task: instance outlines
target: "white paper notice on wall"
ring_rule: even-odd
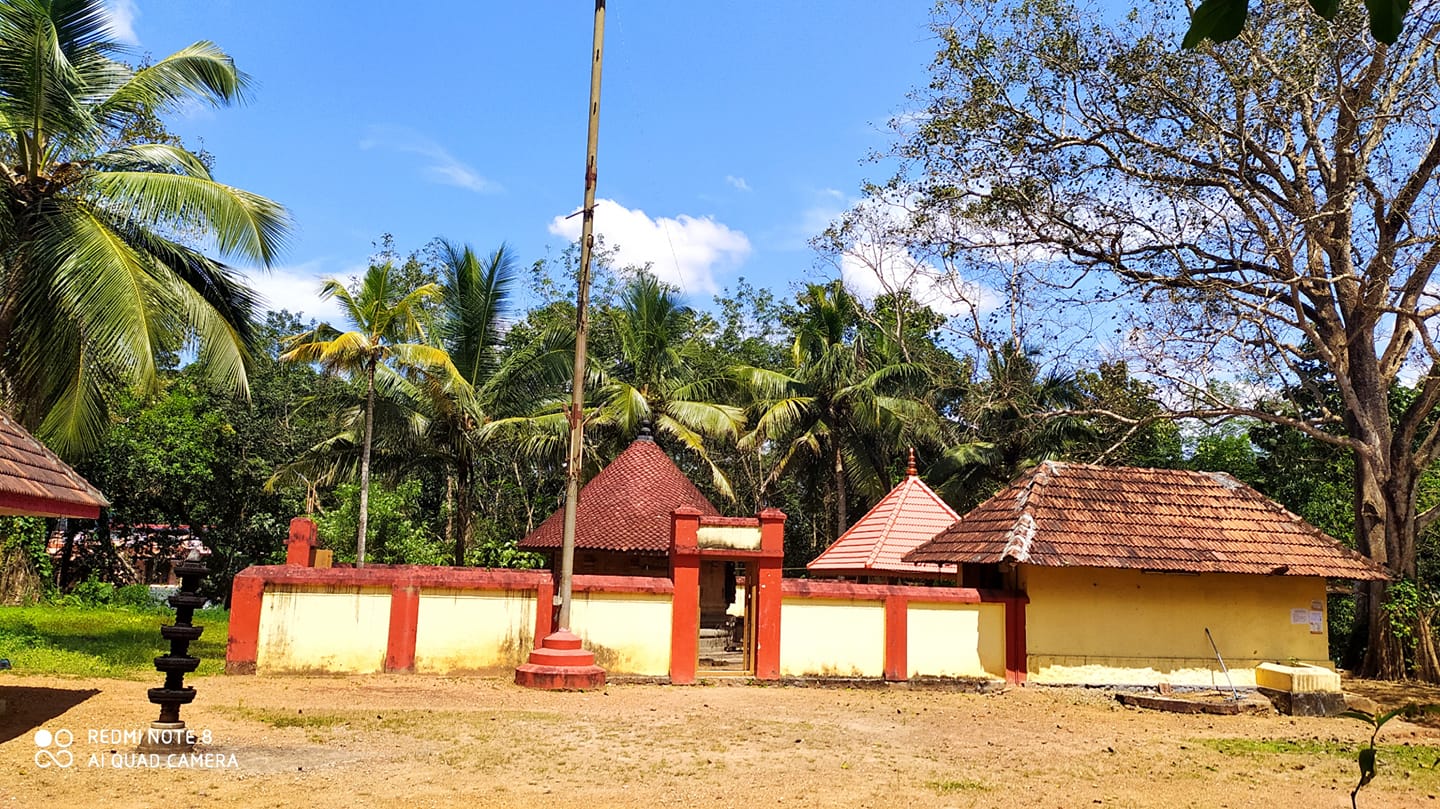
[[[1320,610],[1309,610],[1309,628],[1311,634],[1321,634],[1324,630],[1324,613]]]
[[[1311,611],[1305,608],[1294,608],[1290,610],[1290,616],[1291,624],[1296,625],[1303,625],[1310,623],[1310,615]]]

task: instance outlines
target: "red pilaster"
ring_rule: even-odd
[[[1026,635],[1026,606],[1028,599],[1022,595],[1005,599],[1006,645],[1006,681],[1012,684],[1022,684],[1026,682],[1028,667],[1028,659]]]
[[[884,679],[893,682],[908,680],[908,600],[902,596],[890,595],[885,598],[885,632]]]
[[[786,515],[778,509],[768,508],[761,511],[758,516],[761,528],[761,549],[765,556],[757,562],[757,588],[755,592],[756,617],[755,662],[755,678],[762,680],[778,680],[780,676],[780,661],[783,548],[783,531]]]
[[[681,507],[672,512],[671,573],[674,589],[672,600],[672,623],[670,665],[670,681],[675,684],[695,683],[698,658],[699,611],[699,564],[698,531],[701,514],[695,508]]]
[[[385,667],[386,672],[413,672],[414,666],[418,620],[419,588],[412,586],[392,585],[389,629]]]
[[[313,567],[313,550],[317,543],[317,530],[314,522],[308,518],[298,517],[291,520],[287,548],[286,564],[307,567]]]
[[[542,644],[542,640],[553,632],[554,608],[553,604],[555,587],[553,579],[547,576],[544,580],[537,584],[536,601],[534,647],[539,648]]]
[[[231,607],[226,657],[226,674],[255,674],[260,616],[265,581],[258,576],[237,575],[232,582]]]

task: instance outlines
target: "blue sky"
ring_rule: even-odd
[[[215,154],[218,179],[285,203],[296,221],[291,245],[273,272],[252,276],[272,305],[326,318],[332,311],[313,297],[321,278],[361,272],[381,233],[393,233],[402,252],[441,236],[487,251],[505,240],[525,264],[559,253],[579,229],[579,219],[560,220],[581,202],[593,3],[586,0],[535,0],[509,3],[252,0],[111,0],[118,33],[140,53],[158,58],[201,38],[218,42],[256,82],[251,102],[238,108],[184,110],[168,119],[174,132]],[[905,110],[905,94],[923,80],[935,46],[926,27],[930,2],[841,1],[765,3],[611,0],[608,11],[600,147],[598,227],[629,261],[652,261],[656,272],[701,306],[739,277],[787,293],[800,281],[829,277],[805,242],[857,197],[863,179],[885,180],[891,168],[866,161],[866,155],[891,143],[885,121]]]

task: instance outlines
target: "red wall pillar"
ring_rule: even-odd
[[[699,600],[699,565],[698,530],[701,516],[698,510],[688,507],[681,507],[672,512],[671,577],[673,582],[671,647],[670,658],[670,681],[674,684],[694,684],[698,657],[698,637],[700,617]]]
[[[555,587],[553,577],[548,577],[538,583],[536,592],[534,648],[539,648],[543,639],[553,631],[553,624],[555,607],[553,603]]]
[[[264,586],[264,582],[260,577],[239,575],[232,580],[231,609],[225,668],[227,674],[255,674],[260,617]]]
[[[317,530],[314,522],[308,518],[298,517],[291,520],[287,548],[286,564],[307,567],[313,567],[313,551],[317,543]]]
[[[419,588],[413,585],[397,585],[392,586],[389,628],[385,666],[386,672],[413,672],[414,666],[418,622]]]
[[[901,596],[892,596],[885,597],[885,628],[884,679],[893,682],[908,680],[908,600]]]
[[[783,527],[787,515],[777,509],[763,509],[758,516],[761,530],[761,550],[764,556],[757,561],[757,579],[754,602],[756,611],[755,625],[756,633],[754,652],[755,678],[761,680],[777,680],[780,676],[780,662],[783,547]]]
[[[1022,595],[1018,595],[1005,599],[1006,644],[1006,681],[1012,684],[1022,684],[1026,682],[1028,667],[1028,658],[1026,634],[1026,605],[1029,599]]]

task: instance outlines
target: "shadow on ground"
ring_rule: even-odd
[[[45,725],[51,720],[62,715],[75,706],[100,693],[99,689],[71,689],[0,685],[0,702],[5,703],[0,713],[0,743],[19,737]]]

